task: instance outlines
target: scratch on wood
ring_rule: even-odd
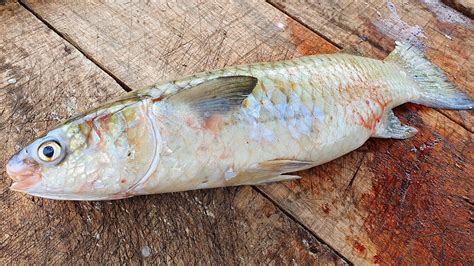
[[[397,12],[397,8],[393,2],[389,0],[387,0],[387,7],[390,11],[389,17],[385,18],[380,12],[376,11],[380,18],[374,21],[373,24],[377,27],[379,31],[383,33],[392,39],[405,42],[408,42],[420,48],[424,48],[424,44],[421,38],[427,38],[424,34],[423,29],[418,25],[410,25],[403,20]]]
[[[474,25],[471,19],[468,18],[458,11],[447,6],[438,0],[422,0],[423,3],[428,7],[430,11],[434,13],[439,20],[443,22],[461,25],[474,30]]]
[[[361,158],[358,163],[358,165],[348,184],[345,189],[345,194],[349,191],[352,186],[355,179],[356,178],[359,171],[363,164],[364,160],[366,156],[366,152],[364,152]]]

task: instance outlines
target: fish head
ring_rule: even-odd
[[[155,155],[159,153],[159,133],[155,132],[153,121],[148,118],[148,109],[145,103],[141,101],[119,101],[71,119],[58,126],[22,149],[11,158],[6,166],[7,173],[14,181],[10,189],[46,198],[66,200],[103,200],[129,197],[139,193],[137,186],[149,174],[152,164],[156,162]]]

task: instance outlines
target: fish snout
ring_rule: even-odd
[[[37,175],[38,165],[36,161],[28,155],[27,151],[24,149],[11,157],[6,166],[6,171],[8,176],[15,181],[18,182],[22,181],[30,176]]]

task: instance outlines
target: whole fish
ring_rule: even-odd
[[[369,137],[405,139],[414,135],[417,129],[401,124],[391,109],[407,101],[437,108],[458,109],[473,109],[474,102],[466,95],[456,90],[441,70],[427,60],[419,50],[407,44],[398,44],[395,50],[384,61],[342,53],[304,57],[280,62],[244,65],[198,74],[185,78],[163,83],[135,92],[64,122],[14,155],[7,164],[7,173],[14,181],[11,189],[47,198],[66,200],[104,200],[124,198],[139,195],[238,185],[251,185],[299,178],[299,176],[285,174],[321,165],[360,147]]]

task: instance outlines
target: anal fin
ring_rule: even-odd
[[[399,119],[395,116],[392,110],[388,110],[383,117],[381,122],[377,126],[374,134],[372,137],[384,138],[405,139],[409,138],[413,136],[417,133],[417,129],[401,123]]]

